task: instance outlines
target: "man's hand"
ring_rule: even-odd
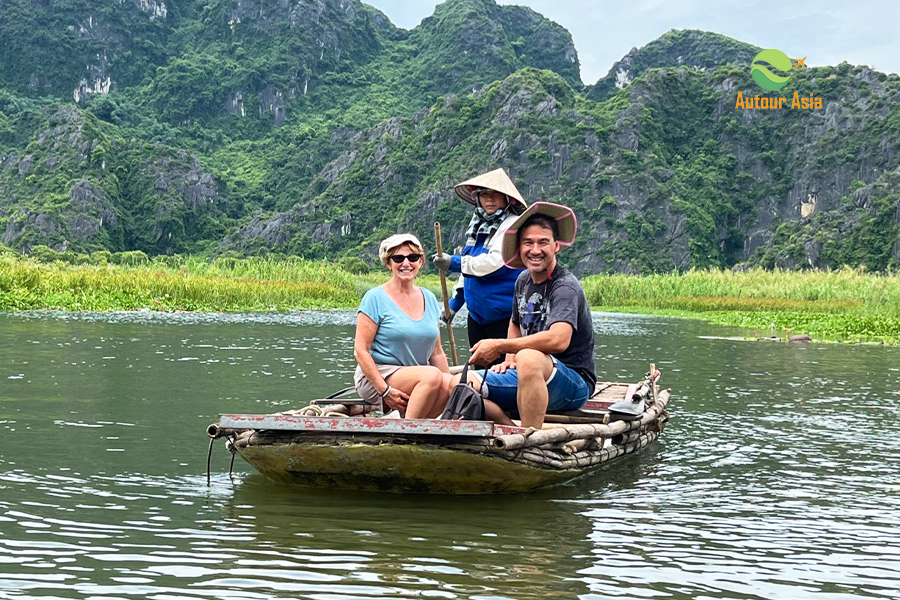
[[[490,368],[491,371],[499,373],[503,373],[510,369],[516,369],[516,363],[514,354],[507,354],[505,360],[501,363],[494,365]]]
[[[482,364],[484,365],[492,363],[495,359],[503,353],[503,346],[507,340],[495,339],[483,339],[475,344],[470,350],[472,354],[470,361],[471,364]]]
[[[449,270],[452,258],[451,254],[443,253],[441,254],[435,254],[432,259],[435,267],[442,272],[446,272]]]

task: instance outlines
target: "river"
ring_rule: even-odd
[[[661,385],[672,388],[671,421],[660,440],[641,452],[570,484],[527,494],[466,498],[338,492],[271,483],[239,459],[229,478],[229,455],[220,441],[213,452],[211,485],[206,486],[207,427],[222,412],[271,413],[338,390],[352,380],[352,312],[267,315],[204,315],[31,313],[0,317],[0,598],[229,598],[240,599],[462,598],[484,600],[520,598],[786,599],[837,600],[898,597],[900,582],[900,348],[815,343],[804,345],[726,339],[740,332],[688,320],[595,313],[597,375],[604,380],[638,380],[654,361],[662,372]]]

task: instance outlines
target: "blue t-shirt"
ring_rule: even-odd
[[[425,313],[421,320],[414,320],[403,312],[382,287],[378,286],[368,291],[363,297],[358,312],[362,312],[374,321],[378,327],[370,351],[375,363],[381,365],[422,366],[428,365],[439,336],[439,320],[441,309],[436,298],[432,292],[418,287],[425,300]]]

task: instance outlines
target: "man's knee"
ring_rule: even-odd
[[[516,355],[516,367],[520,377],[536,376],[539,374],[546,380],[552,370],[552,361],[548,355],[538,350],[532,349],[526,349],[519,351]]]

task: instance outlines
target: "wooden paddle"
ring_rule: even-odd
[[[442,289],[443,301],[449,341],[450,353],[452,361],[451,366],[459,364],[451,320],[451,313],[449,305],[449,295],[445,271],[439,269]],[[443,254],[441,231],[441,226],[439,222],[435,222],[434,227],[434,232],[436,244],[436,251],[438,255]]]

